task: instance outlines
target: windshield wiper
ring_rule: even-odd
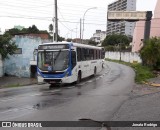
[[[55,62],[60,54],[61,50],[59,50],[58,53],[54,59],[54,65],[55,63]]]

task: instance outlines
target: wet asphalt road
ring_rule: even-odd
[[[108,62],[107,61],[105,67],[102,72],[95,77],[91,77],[84,80],[78,84],[65,85],[61,87],[57,87],[50,89],[48,84],[28,86],[20,88],[16,88],[0,89],[0,120],[25,121],[77,121],[80,119],[84,118],[101,121],[109,121],[114,115],[114,114],[120,107],[123,103],[125,101],[129,98],[129,94],[134,84],[134,71],[130,68],[119,64]],[[68,129],[74,129],[78,130],[81,128],[65,128]],[[62,129],[61,127],[56,129]],[[98,127],[93,129],[99,129]]]

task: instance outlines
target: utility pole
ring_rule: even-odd
[[[57,6],[57,0],[55,0],[55,41],[58,42],[58,19]]]
[[[55,25],[54,21],[54,17],[53,19],[53,43],[55,41],[54,36],[54,23]]]
[[[81,25],[81,18],[80,20],[80,41],[82,44],[82,40],[81,35],[82,37],[81,32],[82,32]]]

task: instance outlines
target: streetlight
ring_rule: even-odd
[[[88,9],[87,9],[84,14],[83,17],[83,24],[82,37],[82,42],[83,44],[83,40],[84,30],[84,19],[85,15],[87,12],[88,11],[92,9],[97,9],[97,7],[93,7]]]

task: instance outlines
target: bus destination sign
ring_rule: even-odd
[[[55,44],[53,45],[41,45],[37,48],[40,50],[54,50],[65,49],[69,49],[69,45],[64,45],[60,44],[62,45]]]

